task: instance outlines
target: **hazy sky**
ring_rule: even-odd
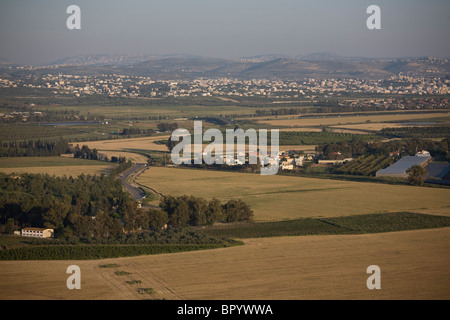
[[[415,56],[433,56],[450,57],[450,0],[444,0],[294,0],[95,0],[0,0],[0,57],[22,64],[36,64],[49,63],[60,58],[89,53],[132,54],[142,53],[163,54],[191,54],[214,57],[233,58],[263,54],[303,55],[315,52],[328,52],[349,56],[384,57]],[[381,7],[381,30],[367,30],[366,21],[369,16],[366,12],[367,7],[373,3]],[[81,8],[81,30],[67,30],[66,21],[69,16],[66,12],[67,7],[74,4]]]

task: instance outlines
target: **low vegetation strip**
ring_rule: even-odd
[[[326,132],[328,131],[320,132],[303,132],[289,131],[280,132],[279,142],[280,146],[299,145],[314,145],[326,143],[348,142],[353,141],[364,141],[375,140],[378,138],[380,138],[375,135],[367,134],[354,134],[346,133]]]
[[[31,246],[5,250],[0,250],[0,260],[89,260],[111,258],[127,257],[143,255],[149,255],[170,253],[221,248],[241,244],[239,241],[216,244],[187,244],[165,245],[90,245],[44,246]]]
[[[324,220],[338,225],[340,228],[350,230],[356,233],[376,233],[402,231],[410,230],[427,229],[446,227],[450,227],[450,217],[404,212],[397,213],[390,213],[366,215],[352,216],[336,218],[329,218]]]
[[[286,221],[255,223],[244,223],[231,226],[227,225],[223,226],[214,226],[204,230],[209,236],[230,238],[237,239],[288,236],[317,235],[363,234],[368,233],[376,233],[400,231],[435,228],[450,227],[450,217],[438,216],[405,212],[398,213],[388,213],[329,218],[305,218]]]

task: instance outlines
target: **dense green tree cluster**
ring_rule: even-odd
[[[229,223],[233,222],[244,221],[248,222],[252,220],[253,216],[253,212],[249,206],[241,200],[231,200],[224,204],[216,199],[208,201],[204,199],[186,195],[178,197],[168,196],[163,199],[160,206],[167,214],[168,225],[176,227],[194,226],[211,225],[218,221],[224,221]]]
[[[158,123],[157,128],[159,131],[166,132],[170,132],[175,130],[178,129],[178,123]]]
[[[69,152],[70,147],[67,141],[63,140],[53,141],[29,140],[30,141],[14,142],[0,142],[0,157],[40,157],[59,156]]]
[[[316,147],[316,152],[321,154],[321,158],[330,160],[343,159],[351,157],[355,158],[364,155],[388,155],[392,152],[396,152],[400,155],[414,155],[418,152],[425,150],[430,152],[432,156],[448,157],[448,152],[450,144],[450,139],[446,139],[439,141],[435,141],[415,138],[415,139],[396,140],[385,142],[378,141],[372,142],[355,141],[323,144]]]
[[[137,203],[124,188],[120,180],[116,176],[133,165],[129,161],[120,163],[118,167],[113,170],[110,176],[103,175],[99,176],[82,175],[76,178],[70,177],[52,177],[48,175],[33,175],[29,174],[15,175],[0,174],[0,223],[16,228],[33,227],[42,227],[55,229],[56,236],[60,238],[77,239],[109,239],[121,239],[124,235],[140,230],[150,230],[157,231],[166,228],[179,228],[190,226],[210,225],[218,221],[230,222],[245,221],[251,221],[254,213],[247,204],[240,200],[231,200],[224,204],[215,199],[209,201],[191,196],[172,197],[168,196],[163,199],[160,205],[163,210],[139,208]]]
[[[125,231],[133,231],[145,224],[144,212],[138,209],[137,204],[124,189],[120,181],[113,176],[102,175],[98,176],[82,175],[77,178],[69,177],[52,177],[48,175],[36,175],[26,174],[11,176],[0,174],[0,222],[4,223],[12,218],[19,227],[45,227],[55,229],[56,235],[73,236],[83,238],[119,236]]]
[[[423,185],[427,174],[427,170],[423,167],[419,165],[414,165],[414,166],[410,168],[406,171],[408,175],[408,180],[410,184],[415,185],[419,185],[419,186]]]
[[[303,132],[287,131],[283,131],[279,133],[279,142],[280,146],[303,145],[315,145],[327,143],[340,142],[363,141],[373,140],[377,138],[375,135],[367,134],[359,134],[343,133],[329,132],[325,130],[327,129],[323,127],[322,132]],[[272,136],[268,133],[268,140]]]
[[[155,130],[153,129],[143,129],[131,127],[127,128],[124,128],[120,134],[120,135],[124,136],[139,135],[151,135],[155,133]]]
[[[99,160],[99,154],[96,148],[92,149],[90,149],[87,145],[83,145],[80,149],[79,145],[78,145],[71,150],[71,151],[74,155],[74,158],[88,159],[91,160]]]

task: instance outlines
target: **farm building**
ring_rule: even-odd
[[[25,228],[21,230],[21,235],[27,237],[47,238],[52,238],[54,235],[54,231],[53,229],[35,228],[29,227],[31,228]]]
[[[376,174],[377,177],[392,177],[407,178],[407,170],[416,165],[425,166],[428,164],[432,157],[426,152],[422,152],[414,156],[407,156],[403,157],[398,161],[392,165],[384,169],[378,171]]]

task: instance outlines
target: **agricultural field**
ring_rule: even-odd
[[[167,141],[170,137],[168,134],[167,136],[149,137],[145,137],[125,139],[118,139],[98,141],[86,142],[80,142],[79,145],[87,145],[91,149],[95,148],[101,153],[117,151],[132,153],[145,153],[149,151],[167,152],[168,150],[167,145],[157,142],[162,140]]]
[[[58,139],[63,136],[72,135],[78,133],[78,132],[70,128],[62,128],[50,126],[26,125],[21,124],[19,125],[6,125],[2,124],[4,125],[0,125],[0,141],[14,141],[18,140],[41,139],[46,139],[51,138]]]
[[[239,114],[254,114],[254,110],[250,108],[231,105],[207,106],[199,105],[165,105],[162,103],[158,104],[146,106],[144,105],[126,106],[104,106],[100,105],[86,106],[65,106],[60,108],[67,109],[74,109],[78,111],[82,114],[97,114],[104,115],[106,118],[121,119],[135,118],[140,119],[143,117],[159,116],[161,115],[171,117],[187,117],[191,118],[196,117],[213,116]]]
[[[298,127],[319,126],[323,125],[327,126],[357,124],[364,124],[373,125],[373,123],[379,123],[407,121],[435,121],[436,119],[448,120],[450,116],[448,112],[444,112],[440,113],[417,113],[419,114],[410,113],[406,114],[398,113],[378,115],[372,115],[356,116],[352,115],[346,116],[318,116],[317,118],[295,117],[268,120],[258,120],[259,123],[281,128],[286,127],[291,127],[293,128]],[[360,129],[364,129],[364,125],[357,128]]]
[[[173,168],[151,167],[136,179],[139,184],[149,187],[163,194],[169,194],[174,196],[189,195],[199,196],[209,199],[216,198],[220,200],[241,199],[249,204],[254,212],[254,220],[259,221],[267,221],[293,219],[305,217],[329,217],[388,212],[410,211],[442,208],[450,211],[450,189],[428,188],[400,185],[393,185],[364,182],[342,181],[278,175],[274,176],[263,176],[255,174],[223,172],[204,170]]]
[[[229,226],[217,225],[210,229],[196,227],[208,236],[218,235],[242,241],[244,245],[195,251],[152,255],[155,251],[138,248],[128,254],[142,254],[134,257],[102,259],[100,253],[89,261],[77,256],[70,260],[28,261],[0,261],[0,299],[81,299],[86,300],[109,299],[304,299],[419,299],[450,298],[449,245],[450,189],[309,178],[283,175],[272,176],[193,169],[150,167],[134,179],[138,185],[171,196],[191,195],[208,199],[215,198],[223,202],[241,198],[253,209],[255,223]],[[108,156],[121,156],[138,163],[147,163],[146,155],[166,157],[168,149],[164,143],[170,134],[147,137],[125,138],[97,141],[88,140],[108,137],[111,132],[126,129],[129,119],[150,116],[186,117],[253,114],[254,109],[236,106],[155,106],[130,107],[114,106],[84,106],[74,107],[82,113],[100,114],[115,119],[109,125],[93,124],[42,130],[38,133],[56,139],[63,135],[73,138],[74,144],[85,145]],[[292,119],[286,117],[275,119],[237,119],[242,128],[280,128],[287,138],[279,149],[314,152],[316,144],[326,141],[339,141],[360,138],[364,141],[374,139],[367,131],[379,131],[392,121],[417,121],[437,117],[448,118],[448,113],[404,114]],[[37,158],[0,158],[0,173],[45,173],[58,176],[107,173],[115,166],[107,162],[77,159],[68,156]],[[366,267],[373,264],[381,265],[383,290],[375,292],[366,288]],[[82,290],[68,290],[66,269],[69,264],[79,265],[82,271]],[[155,129],[160,120],[133,120],[133,128]],[[162,122],[177,122],[180,128],[192,129],[192,120],[163,120]],[[405,231],[411,226],[436,229]],[[417,214],[446,216],[425,218]],[[204,122],[205,129],[215,125]],[[345,131],[340,135],[328,130]],[[324,132],[322,126],[331,126]]]
[[[95,175],[104,173],[107,174],[115,166],[110,163],[101,161],[88,160],[65,157],[23,157],[19,158],[0,158],[0,172],[8,174],[16,173],[45,174],[60,176],[78,176],[82,174],[88,175],[86,174]]]
[[[73,300],[132,300],[136,299],[200,300],[235,299],[254,300],[365,299],[369,300],[408,299],[450,299],[450,258],[448,254],[450,247],[450,228],[442,228],[377,234],[313,236],[246,239],[243,246],[191,252],[100,260],[44,261],[0,261],[0,299]],[[66,286],[66,268],[72,264],[79,265],[82,273],[82,290],[68,290]],[[366,286],[366,268],[374,264],[381,266],[381,290],[368,290]]]
[[[374,176],[378,170],[384,169],[390,165],[394,164],[395,160],[389,156],[379,156],[372,155],[368,156],[361,156],[357,158],[352,161],[345,164],[334,170],[335,173],[342,174],[358,175],[367,176]]]
[[[299,145],[315,145],[333,143],[351,141],[357,140],[361,141],[376,140],[378,137],[374,135],[366,134],[367,135],[359,134],[344,133],[328,132],[281,132],[279,138],[280,147],[281,146],[298,144]]]
[[[241,239],[292,236],[329,235],[366,234],[425,229],[430,229],[450,227],[450,217],[446,216],[405,212],[396,212],[394,213],[387,213],[345,216],[341,217],[319,218],[303,218],[291,220],[253,223],[239,223],[234,225],[230,225],[219,223],[201,229],[204,233],[212,237],[221,238]],[[199,227],[193,227],[193,231]]]
[[[365,132],[367,135],[367,131],[370,131],[377,132],[383,130],[381,129],[390,128],[399,128],[411,126],[409,124],[385,122],[374,123],[370,122],[371,123],[355,124],[341,125],[333,126],[329,127],[334,131],[341,130],[346,130],[344,129],[355,131],[362,130],[366,130],[366,131],[362,131],[360,132]]]

